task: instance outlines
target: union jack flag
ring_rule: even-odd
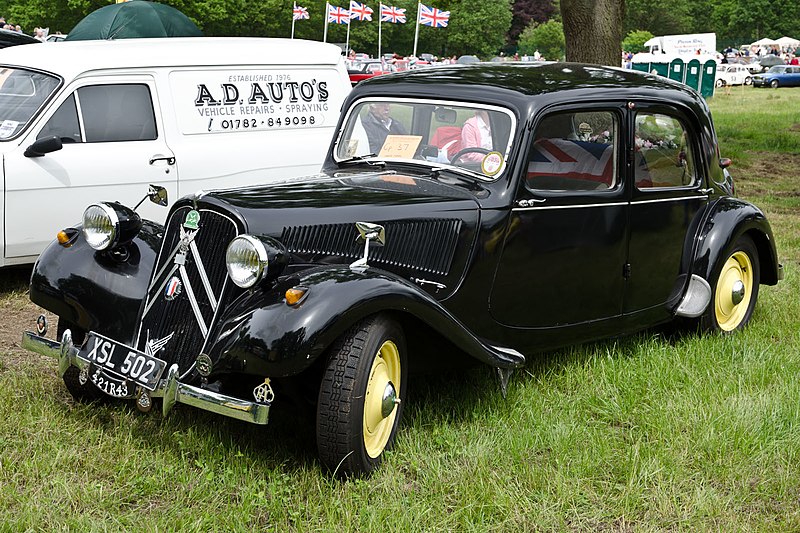
[[[605,184],[609,186],[613,185],[614,171],[613,144],[552,138],[537,140],[528,167],[527,178],[532,181],[531,186],[536,186],[535,178],[550,177],[591,181]]]
[[[293,8],[293,20],[310,19],[307,7],[296,6],[296,4]]]
[[[372,9],[364,4],[351,0],[350,5],[350,10],[351,20],[363,20],[372,21],[373,8]]]
[[[381,4],[381,21],[393,23],[406,23],[406,17],[405,13],[406,9],[402,8],[398,8],[394,6],[385,6]]]
[[[433,27],[446,27],[448,24],[450,13],[449,11],[442,11],[435,8],[429,7],[423,4],[419,4],[420,8],[419,18],[420,24]]]
[[[350,12],[342,7],[333,6],[329,6],[328,11],[328,17],[327,19],[329,23],[342,24],[348,24],[350,19]]]

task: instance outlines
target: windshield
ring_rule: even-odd
[[[339,136],[335,157],[339,161],[361,158],[386,161],[403,160],[456,170],[467,170],[482,179],[496,179],[504,172],[512,141],[516,122],[510,110],[492,106],[427,100],[423,101],[370,99],[358,103],[351,107]]]
[[[785,66],[774,66],[769,69],[770,74],[771,73],[783,73],[785,70]]]
[[[7,67],[0,67],[0,141],[10,140],[22,132],[35,114],[59,85],[60,80],[56,77],[37,72]]]

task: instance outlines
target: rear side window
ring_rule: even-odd
[[[638,189],[668,188],[694,185],[696,173],[694,161],[690,147],[687,128],[678,118],[658,113],[641,113],[636,115],[635,126],[635,184]]]
[[[106,142],[152,140],[157,138],[152,100],[148,86],[143,84],[122,84],[118,85],[100,85],[83,87],[77,90],[84,122],[86,142]]]
[[[552,114],[544,118],[537,128],[529,155],[526,183],[528,189],[554,191],[583,191],[606,190],[616,187],[620,181],[617,179],[618,121],[615,113],[604,111],[591,112],[565,112]]]
[[[54,135],[59,136],[64,143],[138,141],[155,140],[157,135],[153,105],[148,85],[143,84],[113,84],[81,87],[64,101],[36,138]],[[84,131],[81,135],[81,121]]]

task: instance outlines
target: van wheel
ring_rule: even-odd
[[[108,396],[94,386],[91,382],[87,381],[81,384],[80,375],[80,370],[74,366],[70,366],[63,375],[63,379],[66,387],[75,400],[82,403],[93,403],[107,400]],[[57,328],[57,339],[60,341],[64,332],[69,329],[72,335],[73,343],[77,346],[82,345],[86,339],[86,331],[79,328],[74,324],[63,319],[59,318]]]
[[[741,329],[749,322],[756,304],[759,289],[760,275],[760,266],[755,244],[747,237],[740,237],[724,256],[725,260],[716,266],[712,275],[713,282],[712,289],[713,295],[712,300],[700,321],[703,330],[727,333]]]
[[[376,315],[362,321],[343,334],[332,346],[319,391],[316,431],[319,456],[325,467],[341,476],[370,474],[380,464],[384,451],[392,447],[401,417],[406,387],[406,347],[403,332],[397,323],[384,315]]]

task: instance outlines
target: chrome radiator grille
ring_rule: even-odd
[[[387,244],[382,247],[374,247],[370,249],[370,263],[379,264],[441,275],[447,275],[450,269],[455,251],[462,220],[454,219],[425,219],[418,220],[380,223],[385,227]],[[351,260],[359,259],[363,254],[363,244],[356,241],[358,233],[353,224],[320,225],[287,227],[282,232],[281,241],[287,248],[290,253],[319,256],[336,256]]]
[[[184,207],[175,211],[167,222],[164,239],[148,292],[137,340],[137,348],[165,360],[170,364],[178,363],[181,374],[189,371],[196,358],[203,350],[228,282],[225,260],[226,244],[238,234],[236,223],[226,216],[210,210],[200,209],[197,229],[193,229],[191,207]]]

